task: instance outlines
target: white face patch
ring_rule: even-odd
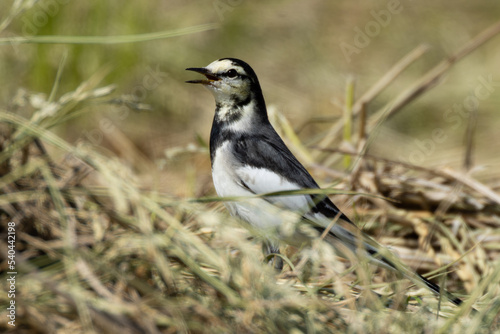
[[[232,69],[236,70],[239,74],[244,75],[246,75],[245,71],[240,66],[233,64],[232,60],[226,59],[222,59],[224,60],[217,60],[211,63],[208,66],[204,67],[212,73],[216,74],[220,74],[226,72],[231,69]]]
[[[212,92],[218,105],[232,107],[235,99],[244,100],[250,93],[250,83],[241,76],[248,76],[247,75],[243,68],[232,61],[228,59],[214,61],[204,68],[215,76],[217,76],[221,79],[212,81],[206,87]],[[240,76],[232,77],[223,75],[230,70],[235,70]]]

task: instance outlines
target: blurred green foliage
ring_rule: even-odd
[[[117,94],[135,95],[140,102],[152,105],[152,112],[129,114],[126,119],[118,119],[112,110],[97,109],[59,129],[63,136],[73,141],[82,136],[82,131],[95,128],[103,116],[109,118],[152,159],[163,157],[163,149],[195,141],[196,134],[207,137],[213,111],[211,95],[197,87],[189,87],[183,83],[193,75],[184,71],[187,66],[203,66],[220,57],[238,57],[250,63],[259,76],[267,101],[288,117],[294,127],[298,128],[316,116],[334,120],[341,118],[346,79],[353,74],[356,80],[355,100],[406,54],[422,43],[429,44],[430,50],[368,106],[368,113],[374,112],[438,62],[450,55],[477,34],[496,22],[500,16],[500,4],[491,0],[469,1],[341,1],[246,1],[242,0],[184,1],[177,0],[144,2],[44,0],[36,1],[5,1],[0,4],[1,20],[5,19],[16,5],[26,6],[1,33],[1,38],[31,35],[77,36],[121,36],[173,30],[210,23],[219,23],[219,28],[172,38],[133,43],[103,44],[4,44],[0,46],[0,104],[9,106],[19,88],[50,94],[62,56],[68,54],[61,77],[57,97],[72,90],[95,73],[110,68],[103,84],[117,84]],[[437,158],[420,164],[434,164],[452,162],[439,159],[441,152],[461,147],[466,122],[456,130],[442,116],[455,103],[460,103],[473,90],[479,76],[492,76],[496,86],[500,88],[500,68],[498,64],[500,41],[496,38],[470,55],[451,70],[443,84],[413,103],[381,128],[372,148],[378,154],[395,159],[416,147],[415,139],[428,137],[434,128],[442,128],[449,138],[426,158]],[[494,125],[499,123],[498,109],[500,94],[497,88],[479,107],[478,127],[483,127],[477,140],[478,154],[490,158],[499,135]],[[307,125],[299,135],[305,140],[328,129],[328,121]],[[157,85],[152,89],[142,89],[152,71],[158,73]],[[350,45],[351,54],[341,46]]]

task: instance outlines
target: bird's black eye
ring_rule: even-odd
[[[238,76],[238,74],[236,70],[235,69],[231,69],[226,72],[226,76],[230,78],[236,78],[234,77]]]

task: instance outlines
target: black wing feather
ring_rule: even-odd
[[[304,188],[314,189],[319,187],[313,178],[305,168],[296,158],[291,152],[269,123],[269,126],[264,126],[257,132],[251,134],[243,133],[233,133],[233,152],[235,157],[243,164],[258,168],[265,168],[285,177],[290,181]],[[311,208],[311,212],[316,213],[320,213],[331,219],[338,217],[354,225],[342,212],[339,216],[340,211],[327,196],[319,195],[310,195],[315,206]]]

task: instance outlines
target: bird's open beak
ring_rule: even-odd
[[[186,70],[197,72],[203,74],[208,79],[204,80],[190,80],[185,82],[187,83],[202,84],[207,85],[211,83],[211,82],[218,81],[221,79],[215,75],[205,68],[187,68]]]

